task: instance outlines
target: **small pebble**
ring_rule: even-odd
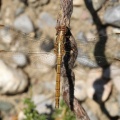
[[[120,5],[113,7],[106,10],[104,16],[104,18],[105,22],[116,26],[119,27],[120,27],[120,14],[119,16],[120,9]]]
[[[84,1],[82,0],[73,0],[73,5],[75,6],[79,6],[84,5]]]
[[[17,65],[21,67],[26,65],[27,63],[27,59],[26,55],[25,55],[22,53],[16,53],[15,55],[14,53],[12,57],[14,61]]]
[[[95,10],[98,10],[103,6],[106,1],[107,0],[92,0],[92,3]]]
[[[4,111],[8,112],[15,106],[9,102],[1,101],[0,102],[0,111]]]
[[[120,75],[116,76],[113,78],[113,83],[119,93],[120,91]]]
[[[51,14],[50,14],[46,12],[42,12],[39,17],[38,24],[38,25],[40,29],[44,29],[44,27],[47,27],[45,26],[50,27],[55,27],[56,25],[56,21]]]
[[[79,41],[85,43],[83,42],[87,43],[87,39],[83,32],[79,32],[77,35],[77,39],[79,39]]]
[[[119,106],[118,102],[114,99],[116,98],[111,98],[105,103],[105,107],[108,112],[110,115],[110,116],[115,117],[115,116],[119,116],[120,111],[118,106]]]
[[[52,99],[49,98],[54,98],[52,96],[43,94],[39,94],[41,95],[37,95],[33,96],[32,101],[33,99],[34,104],[36,105],[36,109],[40,114],[45,113],[50,114],[51,110],[49,107],[46,106],[52,106],[50,107],[54,106],[54,103]]]
[[[29,33],[34,31],[34,28],[31,20],[26,14],[22,14],[22,15],[17,17],[14,22],[14,26],[16,29],[21,31],[25,33]]]
[[[76,81],[75,84],[75,89],[74,94],[76,98],[80,101],[81,101],[85,100],[87,96],[86,89],[86,83],[84,81],[80,80],[78,81]]]
[[[2,28],[4,29],[0,29],[0,38],[2,38],[2,41],[7,44],[10,44],[12,41],[12,36],[7,28],[6,29]]]
[[[19,69],[20,70],[16,70],[16,69],[6,65],[1,59],[0,62],[0,67],[1,65],[0,73],[0,77],[1,75],[0,80],[0,85],[1,91],[0,89],[0,94],[9,94],[7,93],[12,94],[16,94],[20,92],[23,92],[26,88],[28,85],[28,79],[26,75],[27,74],[25,74]]]
[[[72,18],[76,19],[80,19],[80,17],[83,11],[82,10],[80,7],[74,7],[72,15]]]

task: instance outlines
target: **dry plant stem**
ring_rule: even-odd
[[[75,76],[73,71],[72,70],[72,69],[74,65],[75,59],[76,61],[78,51],[77,50],[77,46],[75,41],[74,38],[70,32],[70,29],[69,32],[67,34],[65,47],[66,51],[68,51],[64,57],[64,61],[63,59],[64,62],[61,69],[61,73],[63,77],[62,92],[63,90],[63,98],[66,103],[71,110],[75,113],[77,120],[90,120],[86,112],[83,108],[79,103],[77,99],[74,96],[74,86]]]
[[[73,0],[60,0],[61,14],[62,15],[59,15],[57,22],[57,26],[60,26],[65,25],[67,28],[65,43],[64,47],[67,52],[64,57],[63,60],[62,66],[61,69],[61,74],[63,78],[62,88],[63,94],[63,98],[66,103],[71,110],[75,113],[77,120],[90,120],[87,114],[83,108],[79,103],[77,99],[74,96],[74,86],[75,76],[73,71],[72,70],[73,67],[77,57],[78,52],[76,43],[74,38],[71,33],[69,28],[70,26],[70,20],[73,8]]]
[[[68,27],[70,27],[70,20],[73,9],[73,0],[60,0],[60,10],[61,8],[60,15],[58,17],[57,22],[57,26],[66,25]]]

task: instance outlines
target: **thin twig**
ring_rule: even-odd
[[[90,120],[86,112],[83,108],[79,103],[77,99],[74,96],[74,86],[75,76],[73,71],[72,70],[73,67],[77,57],[78,53],[77,46],[74,38],[71,33],[69,28],[70,26],[70,20],[73,8],[73,0],[60,0],[61,4],[61,14],[57,21],[57,26],[59,26],[66,25],[67,29],[65,44],[64,49],[65,47],[65,51],[67,51],[67,52],[64,57],[63,59],[63,63],[61,69],[61,74],[63,78],[62,90],[63,92],[63,98],[66,103],[71,110],[75,113],[76,117],[77,120]]]

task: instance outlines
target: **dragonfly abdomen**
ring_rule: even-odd
[[[56,80],[56,96],[55,94],[56,100],[56,106],[55,104],[56,108],[59,108],[59,104],[60,90],[60,82],[61,72],[61,68],[62,56],[58,56],[57,59],[57,69],[56,73],[57,71]]]
[[[63,51],[65,51],[64,48],[64,43],[66,31],[66,27],[64,26],[60,26],[59,28],[58,26],[57,32],[57,36],[55,46],[55,53],[57,57],[57,69],[56,73],[57,71],[56,78],[56,96],[55,94],[56,100],[55,107],[58,108],[59,108],[59,104],[60,90],[60,84],[61,70],[61,65],[63,56],[65,52]]]

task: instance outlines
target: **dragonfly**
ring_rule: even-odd
[[[20,58],[22,58],[21,53],[25,55],[29,58],[30,62],[30,65],[32,69],[38,69],[42,70],[44,66],[42,65],[44,64],[47,66],[52,67],[56,67],[56,63],[57,65],[56,85],[56,107],[57,109],[59,105],[60,87],[60,70],[62,62],[62,58],[66,53],[67,55],[67,51],[64,51],[64,45],[58,49],[57,48],[60,45],[54,45],[55,41],[51,39],[44,37],[34,36],[36,35],[31,36],[31,34],[27,34],[19,31],[12,27],[3,25],[0,25],[0,39],[2,44],[0,46],[0,59],[5,60],[9,60],[11,59],[14,63],[16,59],[20,61],[24,60]],[[104,40],[105,42],[106,35],[105,35],[89,39],[88,41],[85,41],[81,39],[77,39],[76,41],[78,49],[78,56],[76,60],[76,64],[74,65],[77,65],[81,67],[86,68],[86,67],[91,69],[101,67],[108,66],[106,65],[116,63],[119,67],[117,68],[120,68],[120,45],[119,41],[120,37],[119,34],[111,34],[107,35],[107,41],[105,44]],[[62,29],[60,33],[57,37],[56,40],[62,39],[63,41],[64,37],[64,29]],[[60,52],[61,50],[62,55],[56,55],[56,51]],[[56,47],[56,50],[54,53],[54,47]],[[102,42],[99,42],[100,38]],[[117,69],[112,68],[115,70]],[[75,68],[74,68],[74,69],[78,70]]]

